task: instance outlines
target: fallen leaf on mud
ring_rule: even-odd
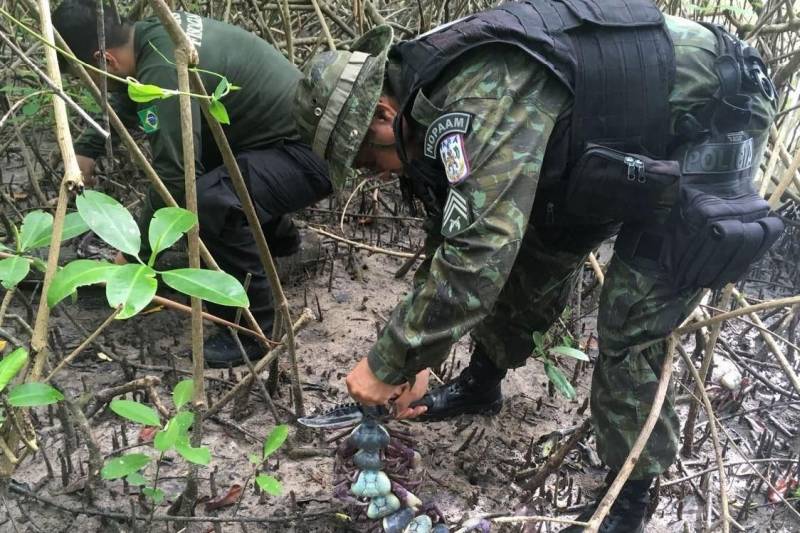
[[[1,352],[5,349],[7,345],[7,341],[3,340],[0,339],[0,352]]]
[[[97,355],[98,359],[109,362],[113,361],[112,360],[109,356],[102,352],[97,352]]]
[[[208,501],[205,505],[205,510],[209,511],[232,505],[236,503],[241,495],[242,491],[242,486],[238,484],[233,484],[224,496],[213,500]]]
[[[137,438],[137,443],[144,443],[153,441],[155,435],[159,430],[161,428],[149,426],[144,426],[140,431]]]
[[[798,484],[797,480],[793,478],[780,478],[775,483],[773,488],[768,489],[768,500],[772,503],[777,503],[781,501],[782,497],[785,497],[787,491],[796,488]]]
[[[155,313],[163,310],[164,309],[163,305],[156,305],[141,312],[140,315],[145,315]]]

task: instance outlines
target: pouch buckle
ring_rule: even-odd
[[[627,166],[627,179],[631,181],[635,180],[641,183],[645,183],[646,179],[644,169],[644,162],[637,158],[630,156],[625,156],[624,161]]]

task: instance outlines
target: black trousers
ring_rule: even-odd
[[[237,161],[242,173],[272,254],[277,257],[290,255],[296,251],[300,243],[299,234],[288,214],[309,206],[330,194],[332,187],[325,162],[314,154],[307,145],[300,143],[282,143],[266,149],[237,153]],[[249,272],[251,277],[248,293],[251,311],[265,334],[270,335],[274,317],[274,307],[270,285],[260,261],[254,238],[224,164],[198,178],[197,185],[198,208],[201,238],[223,270],[243,282]],[[235,318],[236,308],[207,304],[208,312],[229,320]]]

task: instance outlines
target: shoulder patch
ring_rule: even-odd
[[[442,115],[432,122],[428,128],[425,135],[424,150],[425,156],[436,160],[436,151],[440,141],[446,135],[454,133],[466,134],[468,130],[472,117],[469,113],[459,112],[455,112]]]
[[[469,176],[469,161],[465,149],[463,135],[459,133],[454,133],[448,135],[443,138],[439,146],[439,155],[444,167],[448,181],[452,185],[458,184]]]
[[[160,126],[159,119],[156,106],[155,105],[142,109],[137,112],[142,130],[146,133],[152,133],[158,130]]]
[[[472,221],[471,213],[469,203],[466,197],[456,189],[450,187],[443,214],[441,232],[444,237],[453,237],[471,225]]]

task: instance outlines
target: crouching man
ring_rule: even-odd
[[[600,349],[592,380],[591,407],[599,454],[614,474],[622,465],[649,412],[665,353],[665,338],[697,305],[701,287],[717,288],[740,277],[779,235],[783,226],[750,184],[774,113],[774,88],[756,51],[721,30],[661,14],[649,0],[616,0],[609,2],[540,0],[511,3],[459,20],[413,40],[392,44],[392,29],[380,26],[364,36],[347,52],[324,52],[309,62],[297,93],[298,125],[315,152],[330,162],[334,184],[346,167],[401,173],[403,185],[424,203],[428,214],[426,260],[415,275],[412,291],[396,307],[376,343],[346,378],[350,395],[368,405],[393,401],[401,418],[442,419],[466,413],[497,413],[502,406],[501,383],[508,369],[523,366],[533,350],[531,332],[545,333],[564,308],[567,296],[590,251],[612,235],[619,234],[601,296],[598,324]],[[671,398],[666,401],[646,449],[600,530],[629,533],[643,530],[650,483],[675,460],[679,425]],[[428,368],[444,361],[453,343],[469,332],[476,344],[468,367],[453,381],[428,392]]]
[[[310,205],[331,193],[331,185],[325,162],[300,141],[292,112],[295,89],[302,73],[263,39],[234,26],[185,12],[175,12],[174,16],[199,52],[201,75],[207,93],[212,94],[224,75],[231,84],[241,87],[222,98],[231,122],[224,129],[244,177],[269,244],[274,256],[292,255],[300,245],[299,233],[287,214]],[[272,332],[274,308],[268,279],[261,265],[255,242],[229,176],[197,101],[192,99],[192,109],[200,235],[221,268],[243,282],[248,272],[252,274],[248,294],[253,315],[267,336]],[[155,17],[131,23],[119,19],[113,6],[104,5],[106,71],[118,77],[135,77],[139,82],[176,90],[177,75],[174,63],[174,45],[161,23]],[[174,97],[136,104],[124,92],[126,85],[111,81],[112,104],[129,127],[140,127],[147,136],[152,150],[154,168],[179,204],[183,204],[184,171],[178,98]],[[53,13],[53,24],[80,61],[98,66],[102,63],[97,37],[96,0],[64,0]],[[205,341],[204,354],[210,367],[242,363],[240,352],[231,335],[222,330]],[[96,158],[105,153],[104,140],[91,128],[81,135],[75,145],[81,169],[91,184]],[[164,205],[154,189],[150,189],[139,221],[146,225],[154,210]],[[249,336],[240,337],[251,359],[262,357],[264,350]],[[232,321],[235,309],[207,303],[211,313]]]

